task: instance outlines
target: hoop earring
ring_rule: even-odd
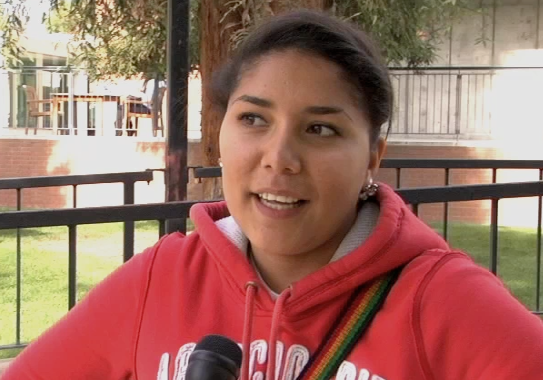
[[[362,190],[359,195],[359,199],[363,201],[365,201],[369,198],[375,196],[379,187],[379,185],[375,183],[374,183],[372,178],[370,178],[368,183]]]

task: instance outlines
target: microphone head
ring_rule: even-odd
[[[214,352],[227,358],[234,362],[239,369],[241,367],[242,357],[242,352],[240,348],[237,343],[226,337],[221,335],[207,335],[196,345],[194,351],[198,350]]]

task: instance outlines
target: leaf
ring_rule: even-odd
[[[71,31],[74,36],[71,47],[75,61],[86,65],[96,76],[105,75],[131,76],[135,73],[152,73],[158,67],[164,75],[166,65],[167,11],[167,0],[72,0],[68,3],[63,0],[49,0],[53,10],[48,15],[48,23],[57,30]],[[437,44],[453,22],[467,12],[481,12],[481,7],[470,0],[334,0],[331,11],[339,17],[356,23],[377,39],[384,52],[388,62],[402,62],[412,66],[428,64],[435,58]],[[215,0],[216,9],[226,9],[221,18],[221,26],[216,28],[218,35],[230,33],[231,49],[235,49],[254,27],[273,14],[275,0]],[[24,53],[18,43],[19,37],[23,33],[28,14],[27,10],[36,0],[0,0],[0,52],[12,64],[16,63]],[[196,65],[199,58],[200,25],[199,12],[200,0],[192,0],[190,22],[190,51],[192,64]],[[281,0],[281,6],[293,7],[314,4],[314,0]],[[487,39],[475,36],[473,43],[484,44]],[[420,38],[420,31],[424,32],[425,40]]]

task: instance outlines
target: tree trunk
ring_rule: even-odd
[[[222,32],[224,25],[239,21],[239,15],[231,13],[221,25],[221,20],[228,9],[227,1],[207,0],[202,0],[200,7],[200,21],[201,25],[200,40],[200,68],[202,88],[202,108],[201,112],[202,144],[205,162],[203,166],[218,166],[219,152],[219,133],[223,115],[213,107],[210,100],[209,85],[213,72],[221,66],[227,58],[229,53],[230,39],[231,33],[236,29],[232,28]],[[222,196],[220,179],[203,179],[203,191],[204,199],[216,199]]]
[[[155,73],[154,78],[154,84],[152,96],[152,103],[151,101],[152,109],[152,133],[156,138],[156,133],[158,126],[158,117],[161,104],[158,104],[159,83],[160,79],[160,75],[159,73]]]
[[[303,8],[308,9],[322,10],[326,10],[330,9],[333,5],[333,0],[274,0],[270,5],[273,12],[276,14],[290,10]]]
[[[212,107],[208,88],[212,74],[228,57],[230,50],[230,36],[237,28],[229,28],[224,32],[224,26],[241,21],[241,14],[232,12],[221,24],[220,21],[228,9],[228,1],[216,0],[202,0],[200,7],[200,21],[201,25],[200,44],[200,69],[202,81],[202,116],[201,120],[202,134],[202,145],[205,161],[203,166],[217,166],[219,158],[219,133],[223,115]],[[277,14],[290,9],[302,8],[326,10],[332,6],[334,0],[274,0],[270,4],[273,13]],[[222,197],[222,190],[220,184],[220,179],[203,179],[203,193],[204,199],[216,199]]]

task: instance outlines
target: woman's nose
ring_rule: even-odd
[[[278,132],[270,136],[270,140],[265,144],[263,145],[262,166],[279,174],[296,174],[300,172],[302,167],[299,147],[294,136],[292,136],[287,133]]]

